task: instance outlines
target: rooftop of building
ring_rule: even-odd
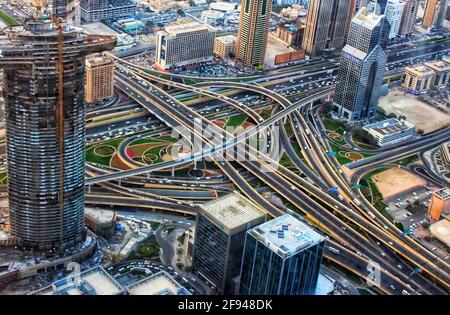
[[[302,222],[288,214],[284,215],[276,218],[260,225],[250,230],[249,233],[254,236],[273,251],[283,256],[291,256],[319,243],[324,240],[324,237]]]
[[[87,208],[86,206],[85,211],[85,215],[89,216],[90,217],[96,221],[102,223],[108,223],[115,219],[115,213],[114,211],[96,208]]]
[[[214,10],[226,12],[235,10],[238,8],[238,4],[237,3],[233,3],[220,1],[218,2],[214,2],[209,5],[210,10]]]
[[[62,294],[66,295],[117,295],[122,293],[126,290],[101,266],[98,266],[80,273],[80,280],[78,284],[71,280],[71,276],[55,281],[52,285],[32,293],[38,295],[58,295]]]
[[[450,200],[450,188],[448,187],[441,189],[434,192],[435,195],[445,200]]]
[[[196,32],[206,31],[213,32],[214,28],[208,25],[204,24],[185,18],[184,19],[180,19],[173,23],[165,27],[164,31],[168,36],[177,37],[175,36]]]
[[[237,192],[232,193],[200,206],[207,215],[228,229],[232,229],[246,224],[265,215],[259,208],[247,199]]]
[[[105,56],[101,55],[91,55],[86,57],[86,65],[89,67],[96,67],[100,66],[109,65],[113,63],[112,60]]]
[[[450,246],[450,221],[447,217],[435,223],[431,224],[429,229],[432,236],[436,238],[448,246]]]
[[[229,35],[221,36],[214,38],[217,40],[226,44],[229,43],[235,42],[236,40],[236,36],[231,34]]]
[[[301,24],[288,23],[284,23],[279,25],[280,28],[285,29],[291,32],[294,32],[305,27],[305,25]]]
[[[434,75],[434,71],[427,67],[427,66],[420,64],[418,65],[405,67],[405,71],[416,75],[421,75],[425,76],[426,75],[430,76]]]
[[[397,133],[407,130],[411,128],[414,128],[414,125],[405,120],[399,120],[395,118],[390,118],[388,119],[375,123],[364,125],[364,129],[368,130],[370,129],[377,132],[382,135],[385,135]]]
[[[180,284],[171,277],[166,271],[161,271],[127,287],[127,290],[130,295],[190,295],[189,291],[188,291]]]
[[[224,18],[225,13],[221,11],[211,10],[204,10],[206,11],[202,11],[201,15],[202,17],[215,18]]]
[[[378,15],[373,13],[371,13],[366,9],[368,8],[362,7],[352,20],[352,23],[356,23],[369,29],[373,29],[378,26],[381,21],[383,17],[382,15]]]
[[[450,71],[450,64],[445,62],[441,60],[435,60],[431,61],[425,62],[425,66],[426,66],[438,72],[446,71]]]

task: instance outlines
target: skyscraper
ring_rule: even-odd
[[[88,36],[67,28],[63,33],[62,52],[58,48],[58,33],[54,28],[50,20],[43,18],[27,22],[25,26],[9,27],[0,39],[3,55],[0,59],[0,66],[4,71],[3,96],[5,100],[8,187],[10,214],[10,231],[12,236],[22,241],[23,245],[40,250],[63,249],[82,241],[84,229],[84,141],[85,129],[84,78],[85,70],[84,59],[86,54],[114,48],[116,39],[105,36]]]
[[[302,46],[306,53],[312,56],[317,56],[321,55],[328,50],[341,50],[345,43],[347,21],[351,18],[352,3],[350,1],[328,0],[311,0],[308,7],[308,11]]]
[[[101,20],[118,19],[122,18],[131,17],[135,15],[136,9],[136,2],[133,0],[80,0],[81,19],[87,22],[96,22]]]
[[[324,247],[324,238],[305,224],[290,215],[286,214],[249,230],[246,235],[244,253],[242,263],[239,290],[239,295],[311,295],[315,293]]]
[[[389,36],[388,34],[389,39],[392,39],[396,37],[399,32],[401,19],[403,10],[404,8],[404,3],[400,0],[388,0],[385,12],[385,17],[386,21],[389,25]]]
[[[426,2],[423,20],[422,25],[425,28],[429,28],[433,26],[436,13],[438,6],[438,0],[427,0]]]
[[[234,293],[234,289],[233,278],[239,277],[245,236],[247,230],[265,221],[265,214],[249,201],[236,192],[201,206],[197,218],[193,263],[192,267],[195,272],[212,283],[217,287],[219,292],[227,294]]]
[[[359,120],[368,117],[372,117],[375,113],[380,93],[380,87],[382,83],[383,75],[387,60],[387,56],[381,45],[383,37],[384,25],[384,17],[368,12],[367,8],[362,8],[352,20],[351,26],[349,32],[347,43],[342,52],[338,73],[336,91],[334,99],[334,104],[339,117],[346,120],[353,121]]]
[[[399,34],[402,35],[408,35],[414,32],[416,21],[417,13],[419,6],[419,0],[404,0],[404,7],[400,24]]]
[[[426,3],[423,20],[422,26],[425,28],[436,27],[436,28],[443,27],[447,12],[448,8],[448,0],[428,0]]]
[[[436,23],[436,27],[443,27],[446,19],[449,5],[449,0],[441,0],[439,6],[438,10],[435,25]]]
[[[238,35],[236,49],[236,59],[241,62],[244,67],[253,67],[265,64],[264,63],[267,43],[267,39],[270,23],[272,7],[272,0],[242,0]]]
[[[91,104],[112,98],[114,94],[114,74],[115,66],[111,59],[99,54],[88,56],[86,63],[86,90],[85,92],[86,96],[85,98],[87,103]]]

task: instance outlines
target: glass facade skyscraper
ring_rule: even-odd
[[[233,278],[239,276],[243,249],[246,231],[251,228],[265,221],[265,214],[249,201],[237,193],[233,193],[202,206],[197,217],[196,231],[193,264],[193,271],[214,284],[220,293],[230,294],[234,293]]]
[[[342,52],[338,73],[334,105],[338,116],[342,119],[350,121],[355,121],[374,116],[380,95],[380,89],[387,60],[387,56],[382,47],[385,43],[388,35],[388,28],[385,27],[385,21],[383,16],[371,13],[365,8],[362,8],[352,20],[346,45]]]
[[[287,214],[267,222],[248,231],[246,237],[240,277],[239,290],[239,295],[314,295],[319,274],[324,248],[324,238],[305,224],[288,214]]]

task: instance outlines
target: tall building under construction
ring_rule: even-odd
[[[8,168],[8,186],[10,213],[10,228],[11,236],[21,241],[24,246],[39,250],[64,249],[82,241],[84,232],[84,163],[85,109],[84,96],[85,58],[87,54],[113,49],[117,40],[113,37],[85,35],[72,28],[57,29],[48,18],[43,17],[29,21],[25,25],[5,29],[0,38],[0,67],[4,72],[3,96],[5,100],[6,133]]]

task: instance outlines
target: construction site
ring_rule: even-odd
[[[3,93],[5,108],[8,166],[9,224],[9,239],[1,241],[2,248],[13,246],[33,258],[37,269],[44,255],[46,268],[56,265],[64,264],[65,258],[79,256],[81,252],[92,251],[93,235],[88,238],[84,220],[84,173],[85,154],[84,149],[85,127],[85,55],[115,49],[116,37],[106,36],[86,35],[79,29],[65,23],[65,15],[58,0],[53,1],[53,12],[46,8],[47,2],[35,0],[35,15],[22,25],[5,28],[0,35],[0,68],[3,72]],[[0,271],[0,281],[3,273],[13,272],[20,268],[21,262],[13,263],[9,261],[7,266]],[[27,269],[31,263],[27,262]]]

